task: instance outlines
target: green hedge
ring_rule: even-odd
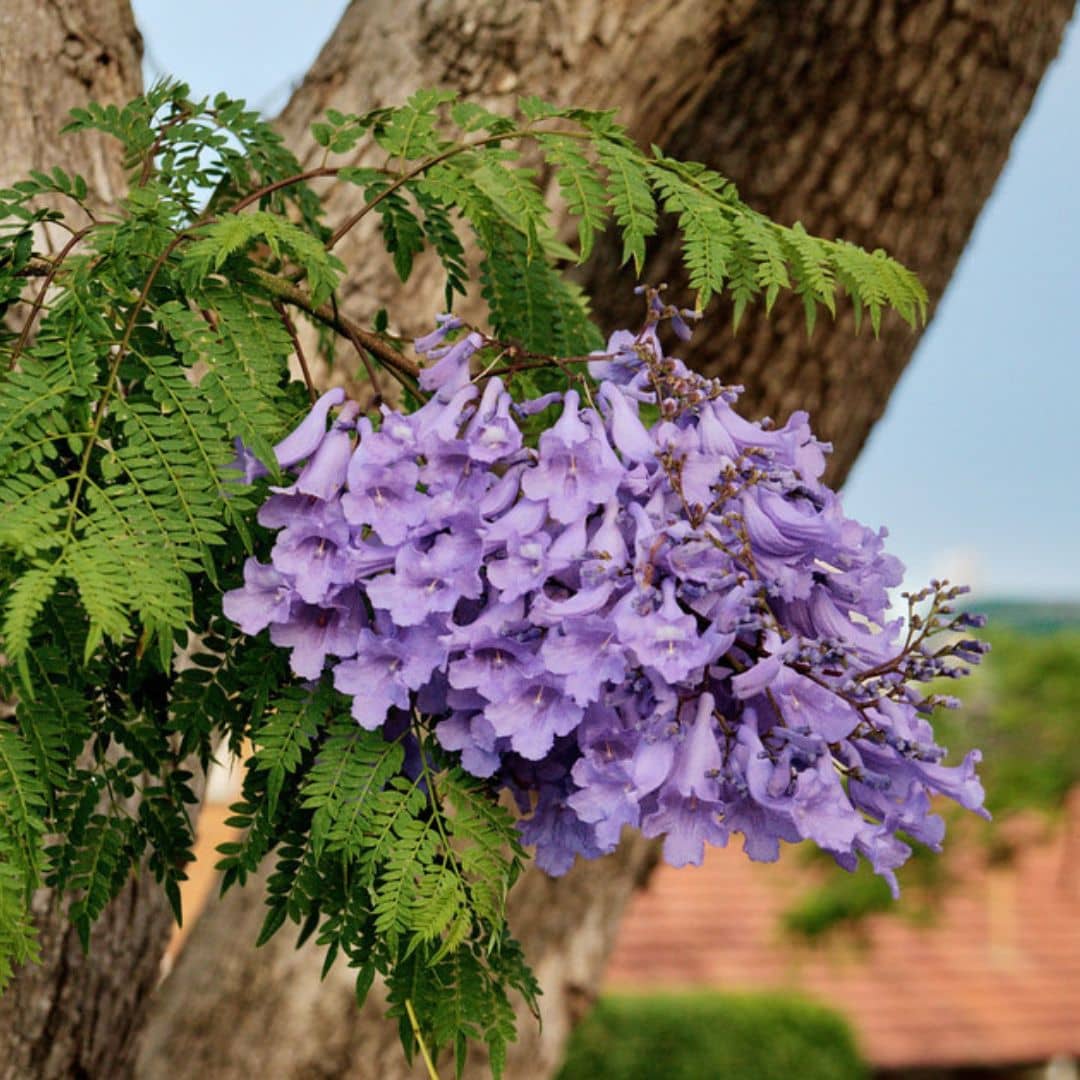
[[[713,993],[605,996],[573,1034],[559,1080],[863,1080],[869,1073],[857,1050],[851,1030],[840,1015],[791,995],[732,995]]]

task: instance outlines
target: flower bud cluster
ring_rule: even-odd
[[[889,621],[887,589],[900,582],[901,565],[883,550],[883,536],[845,517],[838,496],[821,482],[828,447],[814,439],[803,412],[778,429],[743,419],[733,408],[738,391],[697,375],[661,350],[655,317],[641,333],[618,332],[588,366],[592,383],[561,395],[561,415],[531,448],[517,420],[551,401],[515,403],[500,378],[472,379],[469,360],[485,340],[449,318],[416,346],[431,362],[421,379],[432,398],[411,415],[384,407],[377,427],[334,390],[277,449],[280,465],[299,470],[291,486],[273,489],[258,518],[278,532],[268,566],[249,559],[243,587],[225,595],[224,612],[250,634],[268,628],[272,641],[290,649],[294,673],[312,680],[329,668],[359,724],[371,730],[421,716],[445,749],[458,752],[464,768],[512,791],[522,809],[521,832],[549,873],[564,873],[578,854],[591,858],[614,849],[624,825],[664,839],[664,856],[675,865],[701,861],[704,848],[739,832],[751,859],[774,860],[781,841],[811,840],[851,870],[862,855],[895,887],[894,871],[911,853],[898,832],[936,849],[945,828],[929,802],[939,792],[976,811],[983,806],[974,750],[958,767],[943,766],[926,713],[948,700],[921,695],[914,684],[978,659],[983,646],[966,639],[935,649],[930,633],[970,626],[970,616],[949,617],[956,590],[938,587],[927,619]]]

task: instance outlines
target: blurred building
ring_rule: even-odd
[[[1074,1063],[1080,1059],[1080,798],[1074,798],[1064,820],[1052,826],[1033,817],[1008,823],[1013,857],[1002,862],[975,836],[953,836],[944,859],[949,881],[929,902],[930,914],[914,920],[904,899],[895,913],[871,916],[856,929],[839,927],[811,943],[784,930],[783,913],[811,886],[818,871],[789,848],[777,865],[752,864],[737,848],[709,851],[702,867],[677,870],[663,865],[633,902],[622,925],[605,984],[608,990],[647,991],[711,988],[724,991],[791,990],[836,1008],[852,1022],[863,1054],[883,1076],[952,1077],[1039,1075],[1062,1080],[1079,1076]]]

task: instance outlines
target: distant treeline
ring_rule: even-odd
[[[1080,601],[1032,601],[1000,600],[978,600],[971,605],[972,609],[986,614],[992,627],[1003,627],[1027,633],[1047,633],[1070,628],[1080,629]]]

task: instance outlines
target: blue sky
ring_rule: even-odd
[[[1014,142],[1010,159],[983,213],[936,316],[852,474],[844,496],[849,512],[865,521],[889,524],[893,550],[923,577],[964,567],[982,594],[1080,599],[1080,189],[1080,29],[1075,16],[1058,59],[1047,73],[1032,110]]]
[[[892,550],[908,564],[912,585],[936,575],[971,581],[980,595],[1080,599],[1080,197],[1080,28],[1075,17],[1059,58],[1051,67],[935,318],[848,482],[844,497],[848,513],[869,523],[889,525]],[[135,0],[134,9],[147,44],[147,78],[169,73],[189,81],[196,95],[224,90],[273,114],[283,105],[345,8],[344,0],[263,1],[256,5],[203,0]]]

